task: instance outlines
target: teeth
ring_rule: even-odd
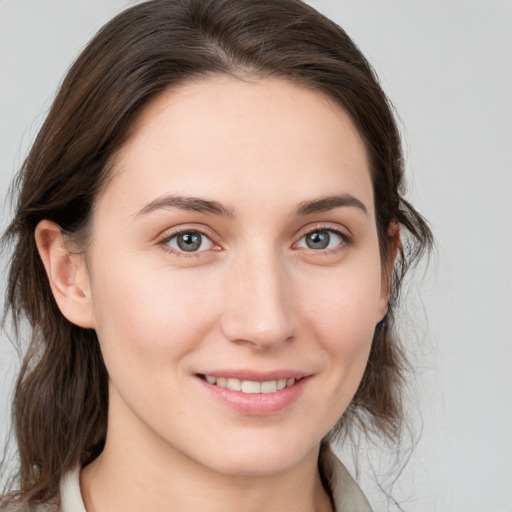
[[[261,384],[260,382],[250,381],[242,381],[241,386],[241,391],[245,393],[255,394],[261,392]]]
[[[275,381],[270,381],[261,383],[261,393],[272,393],[277,391],[277,381],[273,380]]]
[[[270,381],[261,382],[245,380],[241,380],[234,378],[230,378],[216,377],[207,375],[206,378],[207,382],[225,388],[235,391],[239,391],[250,394],[269,393],[273,393],[295,384],[296,378],[274,380]]]
[[[241,391],[242,387],[240,379],[230,378],[227,381],[227,388],[234,391]]]

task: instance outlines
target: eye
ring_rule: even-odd
[[[297,243],[297,247],[298,247],[316,250],[323,250],[336,248],[344,242],[344,237],[341,233],[331,229],[318,229],[305,234]]]
[[[166,244],[173,249],[180,252],[198,252],[207,250],[212,248],[213,242],[205,235],[196,231],[183,231],[169,238]]]

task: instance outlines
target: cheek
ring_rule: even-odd
[[[337,346],[343,345],[347,351],[357,351],[361,344],[368,344],[367,340],[371,341],[375,327],[379,320],[379,313],[381,306],[380,263],[376,261],[369,264],[361,264],[348,265],[340,269],[335,273],[326,274],[322,279],[317,279],[315,286],[303,284],[303,301],[311,322],[322,332],[322,338]]]
[[[97,331],[105,361],[111,377],[118,371],[125,373],[153,373],[157,375],[159,368],[168,368],[186,354],[194,349],[203,332],[211,327],[216,318],[215,303],[206,287],[190,282],[189,278],[174,272],[144,272],[143,267],[124,265],[122,269],[96,280],[97,286],[93,286],[94,307],[97,320]]]
[[[315,294],[309,294],[307,300],[310,305],[308,318],[310,327],[318,343],[319,355],[326,371],[325,394],[327,407],[326,424],[329,430],[338,421],[345,411],[356,392],[366,368],[375,329],[380,286],[376,286],[372,269],[366,266],[365,279],[357,272],[347,272],[338,276],[337,283],[325,282],[322,293],[319,289]]]
[[[315,287],[304,288],[303,300],[308,306],[303,310],[308,311],[307,320],[313,338],[318,340],[319,355],[326,367],[330,368],[327,387],[331,390],[330,419],[334,424],[344,412],[356,391],[366,367],[378,317],[381,291],[380,282],[380,262],[375,258],[369,262],[360,261],[352,265],[347,265],[324,279],[318,281]]]
[[[374,318],[374,308],[367,308],[364,301],[359,303],[359,307],[354,307],[353,301],[337,300],[337,310],[330,309],[324,312],[322,320],[316,323],[317,332],[324,352],[329,360],[328,364],[334,369],[334,375],[339,375],[347,383],[352,382],[345,391],[350,392],[358,383],[366,366],[373,338],[375,326],[373,322]]]

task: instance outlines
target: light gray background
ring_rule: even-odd
[[[407,510],[427,512],[512,512],[512,40],[512,2],[508,0],[311,0],[312,4],[341,24],[360,46],[374,66],[401,116],[412,200],[431,223],[438,242],[438,255],[424,278],[412,282],[409,298],[408,340],[415,348],[418,379],[409,407],[416,415],[416,427],[423,434],[394,492]],[[0,193],[3,201],[11,177],[19,166],[45,114],[58,83],[77,52],[104,22],[131,2],[120,0],[0,0]],[[6,428],[5,414],[12,386],[15,355],[5,336],[0,339],[0,443]],[[0,228],[4,228],[9,215],[7,206],[3,204]],[[374,497],[376,510],[382,510],[381,502]],[[371,481],[363,475],[371,494]]]

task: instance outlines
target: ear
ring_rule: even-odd
[[[381,294],[379,305],[379,322],[387,315],[389,299],[391,292],[392,280],[394,267],[400,244],[400,226],[396,221],[392,221],[389,226],[388,230],[389,244],[388,253],[385,257],[382,267]]]
[[[35,235],[37,247],[45,269],[54,298],[63,316],[74,324],[84,328],[95,328],[91,296],[90,282],[84,255],[70,252],[66,246],[64,236],[60,227],[55,223],[44,219],[36,226]]]

